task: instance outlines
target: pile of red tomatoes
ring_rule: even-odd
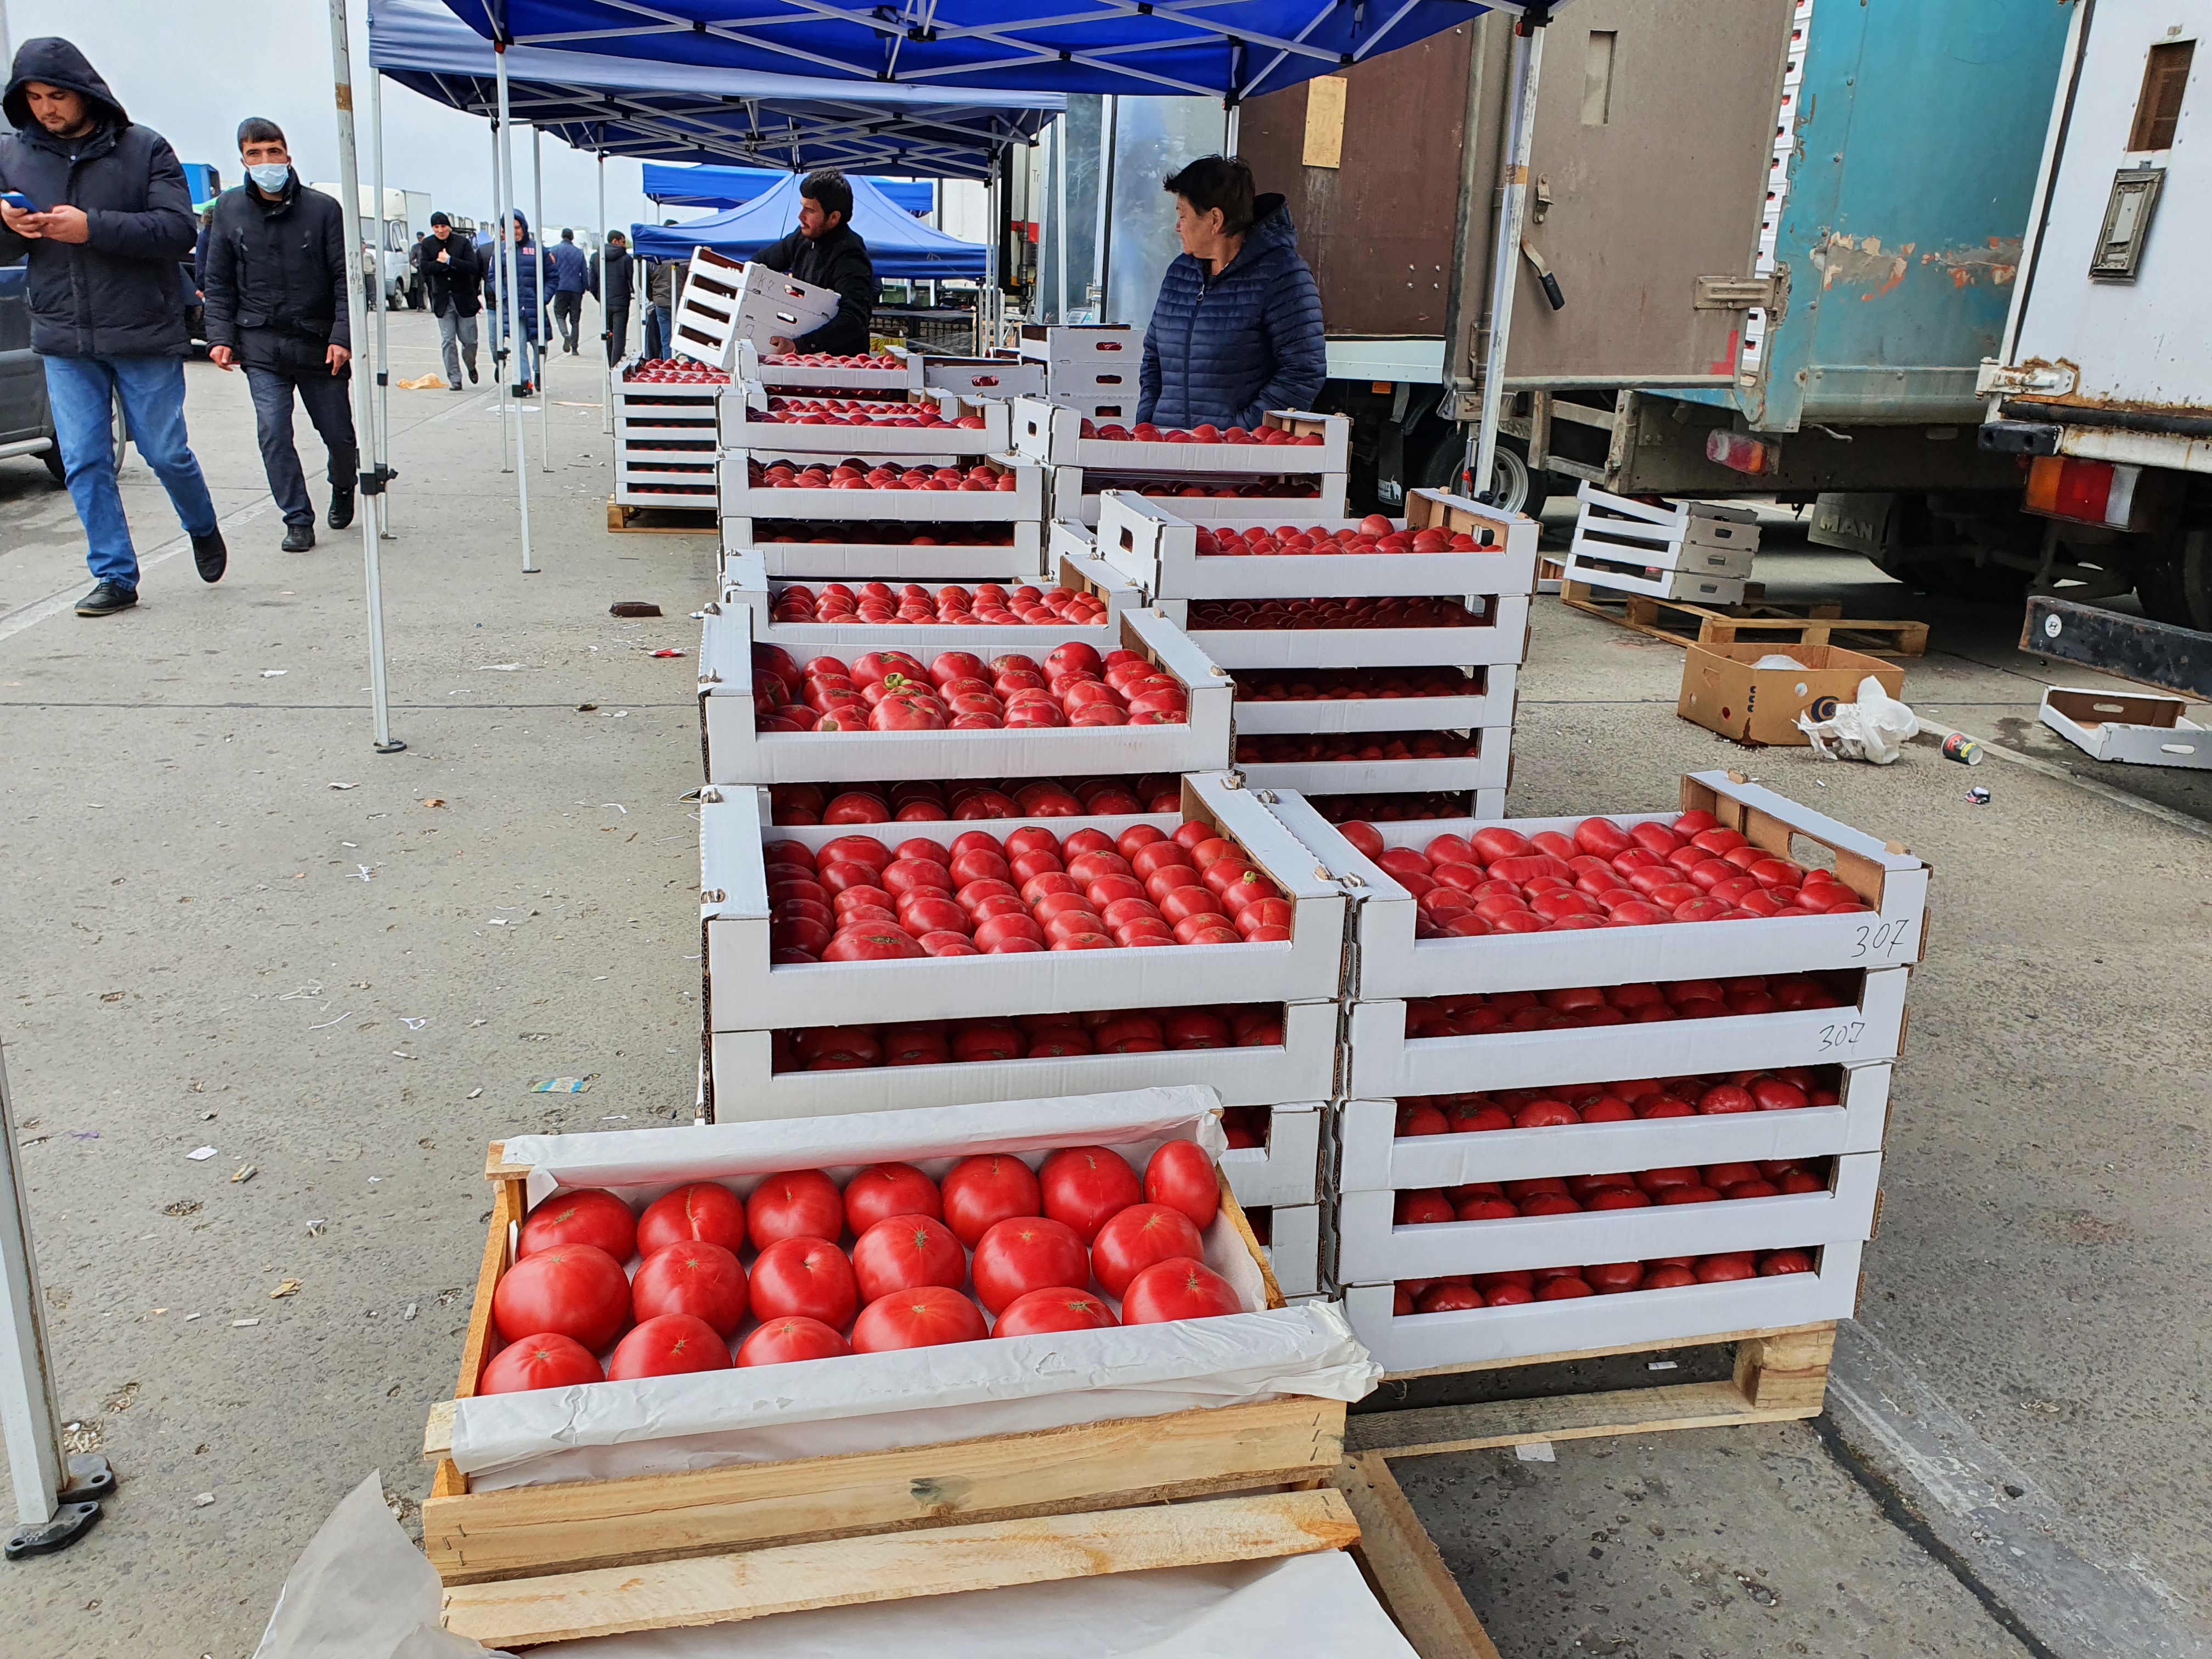
[[[1654,1079],[1425,1097],[1401,1097],[1395,1133],[1401,1138],[1706,1115],[1725,1115],[1837,1105],[1841,1098],[1832,1081],[1812,1068],[1796,1066],[1719,1076]],[[1425,1018],[1422,1032],[1437,1036]]]
[[[772,842],[763,848],[771,920],[771,963],[780,965],[1023,952],[1278,942],[1291,939],[1293,907],[1267,875],[1210,823],[1184,823],[1171,838],[1148,824],[1133,827],[1116,838],[1087,828],[1060,840],[1042,826],[1025,826],[1000,839],[981,830],[967,831],[947,845],[917,836],[890,848],[872,836],[842,836],[814,852],[795,841]]]
[[[866,653],[850,660],[821,654],[801,665],[779,647],[761,645],[752,647],[757,729],[765,732],[1031,729],[1079,726],[1187,724],[1188,695],[1182,683],[1140,653],[1118,649],[1102,655],[1090,644],[1069,641],[1049,652],[1042,663],[1018,653],[997,656],[988,665],[970,652],[940,652],[926,668],[917,657],[896,650]]]
[[[934,781],[915,781],[854,785],[784,784],[770,787],[772,821],[777,827],[1097,817],[1176,812],[1182,805],[1181,781],[1175,775],[1152,774],[1130,778]]]
[[[947,421],[934,404],[821,398],[769,398],[767,410],[749,410],[748,421],[753,423],[911,428],[982,430],[987,423],[982,416],[967,416]]]
[[[1290,599],[1218,599],[1190,601],[1187,626],[1192,631],[1419,629],[1488,625],[1492,620],[1486,601],[1481,608],[1473,609],[1455,597],[1355,597]]]
[[[490,1314],[503,1347],[484,1368],[478,1391],[489,1394],[708,1371],[1006,1337],[1217,1316],[1246,1310],[1231,1284],[1204,1264],[1203,1231],[1216,1217],[1220,1193],[1213,1163],[1194,1141],[1169,1140],[1154,1152],[1142,1174],[1110,1146],[1069,1146],[1044,1155],[1036,1169],[1011,1155],[969,1157],[937,1182],[911,1164],[875,1164],[840,1188],[819,1169],[763,1176],[746,1196],[715,1181],[680,1185],[636,1215],[619,1194],[599,1188],[556,1192],[534,1209],[520,1228],[515,1262],[496,1285]]]
[[[854,586],[840,582],[826,583],[818,594],[810,586],[795,584],[778,587],[772,600],[772,618],[777,623],[945,625],[1103,625],[1108,614],[1107,603],[1088,590],[982,582],[973,588],[951,584],[932,589],[915,582],[895,588],[888,582],[870,581]]]
[[[1808,1249],[1787,1249],[1761,1252],[1732,1252],[1606,1264],[1498,1272],[1396,1281],[1393,1316],[1436,1313],[1726,1282],[1814,1271],[1814,1254]]]
[[[1279,1046],[1285,1041],[1280,1006],[1164,1008],[1003,1016],[872,1026],[811,1027],[772,1033],[773,1070],[781,1073],[1129,1054]]]
[[[1371,514],[1357,526],[1335,528],[1199,526],[1195,538],[1196,551],[1200,556],[1322,556],[1378,553],[1388,554],[1479,551],[1492,542],[1487,530],[1479,536],[1438,527],[1402,528],[1383,515]]]
[[[1192,428],[1163,428],[1151,422],[1138,422],[1132,428],[1112,422],[1098,426],[1087,417],[1080,422],[1079,437],[1087,440],[1277,447],[1323,447],[1326,440],[1322,433],[1296,434],[1272,424],[1253,428],[1233,426],[1224,428],[1208,422]]]
[[[981,463],[965,470],[955,466],[902,468],[852,459],[838,463],[796,464],[787,459],[766,463],[747,459],[748,487],[754,489],[883,489],[896,491],[1012,492],[1019,489],[1019,474]]]
[[[1847,999],[1818,975],[1794,975],[1643,983],[1455,995],[1413,1000],[1407,1004],[1407,1035],[1419,1038],[1481,1036],[1495,1031],[1553,1030],[1834,1008],[1846,1006]]]

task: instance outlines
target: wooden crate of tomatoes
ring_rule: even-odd
[[[438,1469],[424,1511],[425,1549],[447,1583],[482,1581],[906,1528],[1137,1504],[1316,1481],[1340,1457],[1344,1411],[1379,1375],[1333,1305],[1285,1306],[1219,1166],[1225,1144],[1209,1092],[1183,1088],[856,1118],[522,1139],[495,1146],[488,1170],[498,1193],[453,1401],[434,1411],[425,1444]]]

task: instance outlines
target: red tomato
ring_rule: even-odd
[[[775,1320],[758,1326],[738,1348],[734,1362],[738,1368],[849,1355],[853,1348],[837,1331],[815,1319],[794,1316]]]
[[[764,1322],[795,1316],[817,1320],[836,1330],[849,1328],[859,1304],[857,1285],[851,1263],[836,1246],[817,1237],[782,1238],[762,1249],[752,1266],[750,1289],[753,1310]]]
[[[852,1330],[854,1352],[863,1353],[908,1349],[978,1340],[988,1334],[982,1314],[973,1301],[952,1288],[932,1285],[896,1292],[872,1304],[861,1312]]]
[[[1595,1293],[1590,1285],[1583,1279],[1571,1274],[1547,1279],[1536,1291],[1536,1300],[1547,1301],[1587,1297]]]
[[[1204,1247],[1197,1228],[1183,1211],[1155,1202],[1133,1205],[1115,1213],[1099,1231],[1092,1244],[1092,1267],[1098,1283],[1109,1295],[1121,1297],[1138,1273],[1155,1263],[1173,1259],[1201,1257]]]
[[[592,1353],[570,1337],[550,1333],[525,1337],[505,1348],[485,1366],[477,1389],[479,1395],[526,1391],[605,1381],[605,1371]]]
[[[1760,1277],[1813,1272],[1813,1263],[1808,1252],[1795,1249],[1786,1249],[1770,1253],[1761,1257],[1757,1263],[1756,1271]]]
[[[605,1251],[589,1245],[555,1244],[519,1261],[501,1279],[493,1297],[493,1320],[501,1335],[510,1342],[547,1334],[568,1336],[595,1354],[607,1347],[630,1321],[629,1283],[620,1264]]]
[[[1039,1183],[1034,1172],[1019,1158],[1006,1154],[969,1158],[945,1175],[941,1191],[944,1221],[963,1244],[973,1249],[994,1224],[1006,1218],[1038,1216],[1042,1201]]]
[[[1120,1153],[1103,1146],[1085,1146],[1057,1150],[1045,1160],[1039,1180],[1045,1215],[1071,1226],[1087,1245],[1113,1214],[1141,1200],[1142,1188],[1135,1171]]]
[[[1592,1265],[1581,1269],[1581,1278],[1598,1294],[1618,1294],[1637,1291],[1644,1283],[1644,1267],[1640,1261],[1618,1263]]]
[[[872,1165],[852,1178],[844,1192],[844,1214],[847,1225],[856,1237],[887,1217],[914,1215],[940,1220],[944,1212],[937,1185],[926,1174],[908,1164],[892,1163]]]
[[[1746,1279],[1754,1276],[1755,1270],[1749,1254],[1739,1252],[1716,1255],[1706,1257],[1696,1269],[1698,1282],[1710,1284]]]
[[[655,1200],[637,1221],[635,1244],[639,1255],[648,1257],[669,1244],[689,1240],[712,1243],[732,1252],[742,1249],[746,1239],[744,1201],[720,1183],[708,1182],[687,1184]]]
[[[641,1322],[673,1313],[690,1314],[704,1321],[726,1338],[733,1334],[743,1321],[747,1310],[746,1276],[735,1255],[721,1246],[700,1241],[678,1241],[645,1258],[631,1282],[634,1316]]]
[[[1211,1224],[1219,1206],[1219,1181],[1209,1156],[1196,1143],[1189,1140],[1170,1140],[1163,1144],[1148,1161],[1144,1176],[1143,1195],[1147,1204],[1169,1206],[1185,1215],[1199,1231]]]
[[[1082,1239],[1067,1224],[1040,1216],[1009,1218],[993,1224],[975,1247],[972,1269],[977,1298],[995,1315],[1027,1292],[1090,1281],[1090,1264]]]
[[[993,1327],[993,1335],[1005,1337],[1115,1327],[1118,1322],[1103,1300],[1085,1291],[1065,1286],[1051,1286],[1030,1291],[1015,1299],[999,1314]]]
[[[671,1313],[645,1321],[623,1338],[610,1359],[606,1376],[611,1382],[731,1369],[732,1357],[726,1338],[703,1320],[685,1313]]]
[[[627,1203],[611,1193],[595,1188],[555,1193],[539,1204],[523,1222],[515,1251],[519,1260],[556,1244],[585,1244],[601,1249],[618,1262],[627,1261],[635,1248],[635,1220]]]
[[[967,1279],[967,1255],[960,1243],[940,1221],[918,1214],[890,1216],[872,1224],[856,1242],[850,1260],[863,1304],[872,1304],[886,1296],[930,1284],[957,1290]]]
[[[754,1244],[763,1249],[781,1240],[793,1237],[836,1239],[844,1224],[844,1203],[837,1188],[827,1175],[819,1170],[802,1170],[767,1176],[754,1189],[746,1204],[747,1227]]]
[[[1130,1281],[1122,1299],[1121,1322],[1130,1325],[1224,1316],[1243,1311],[1235,1291],[1225,1279],[1196,1259],[1185,1257],[1161,1261],[1144,1268]]]
[[[1646,1291],[1680,1287],[1698,1283],[1698,1275],[1692,1269],[1675,1264],[1662,1264],[1650,1268],[1644,1275],[1640,1288]]]

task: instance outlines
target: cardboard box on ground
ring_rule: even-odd
[[[1728,646],[1686,645],[1678,715],[1739,742],[1772,745],[1808,746],[1808,738],[1795,722],[1802,713],[1817,721],[1830,717],[1836,705],[1856,701],[1860,683],[1871,675],[1890,697],[1903,701],[1904,670],[1895,664],[1838,647],[1743,643]]]

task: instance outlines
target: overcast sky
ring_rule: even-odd
[[[82,50],[135,120],[163,133],[183,161],[214,163],[228,186],[240,181],[234,137],[237,123],[250,113],[267,116],[285,129],[297,169],[310,181],[338,177],[327,4],[319,0],[0,0],[11,50],[34,35],[64,35]],[[493,216],[491,146],[488,125],[388,82],[384,92],[385,172],[387,186],[429,191],[434,205],[487,222]],[[590,226],[596,214],[596,161],[550,138],[542,139],[545,219],[553,225]],[[607,212],[611,222],[696,216],[683,209],[656,214],[640,195],[640,164],[613,159],[606,163]],[[369,180],[365,0],[350,0],[362,182]],[[532,202],[526,146],[517,144],[517,201],[527,214]]]

